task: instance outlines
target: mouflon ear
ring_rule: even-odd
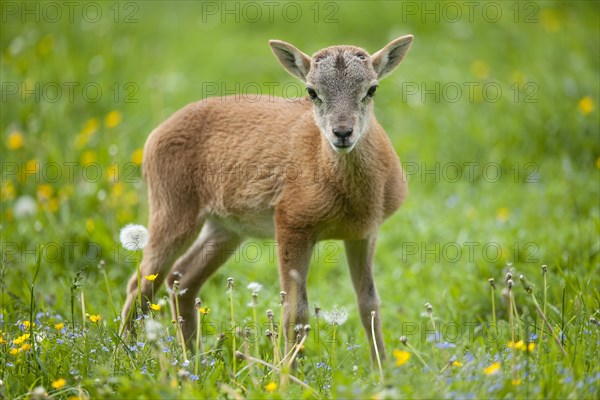
[[[270,40],[269,44],[273,52],[281,64],[289,73],[305,82],[310,67],[311,58],[289,43],[277,40]]]
[[[406,35],[393,40],[384,47],[371,56],[372,65],[378,75],[379,80],[394,70],[398,66],[411,46],[413,39],[413,35]]]

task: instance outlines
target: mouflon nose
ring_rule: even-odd
[[[336,127],[332,129],[332,130],[335,136],[341,139],[345,139],[349,137],[352,134],[353,130],[351,127]]]

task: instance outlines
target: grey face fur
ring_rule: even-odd
[[[363,49],[351,46],[335,46],[326,48],[314,54],[312,58],[303,53],[290,44],[279,41],[269,41],[274,53],[286,70],[305,82],[309,96],[313,101],[317,125],[334,150],[339,153],[349,153],[355,146],[361,137],[368,132],[373,110],[372,98],[377,88],[378,80],[393,70],[400,62],[408,50],[414,38],[410,34],[394,40],[372,56]]]
[[[320,51],[313,56],[310,69],[306,79],[307,89],[314,103],[316,120],[320,129],[334,149],[339,152],[348,152],[352,150],[360,138],[368,128],[372,112],[372,97],[377,87],[377,75],[371,64],[370,56],[363,50],[355,47],[339,46]]]

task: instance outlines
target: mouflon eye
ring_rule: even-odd
[[[376,91],[378,86],[377,85],[373,85],[368,89],[367,96],[369,97],[373,97]]]
[[[312,100],[314,100],[318,99],[318,97],[316,91],[312,88],[307,88],[307,92],[309,96]]]

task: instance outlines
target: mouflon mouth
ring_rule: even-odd
[[[351,144],[346,142],[342,142],[344,143],[335,143],[334,145],[335,147],[343,149],[343,148],[347,148],[351,147]]]
[[[346,141],[342,142],[333,143],[333,147],[336,152],[339,153],[347,153],[351,151],[354,147],[354,143],[350,143]]]

